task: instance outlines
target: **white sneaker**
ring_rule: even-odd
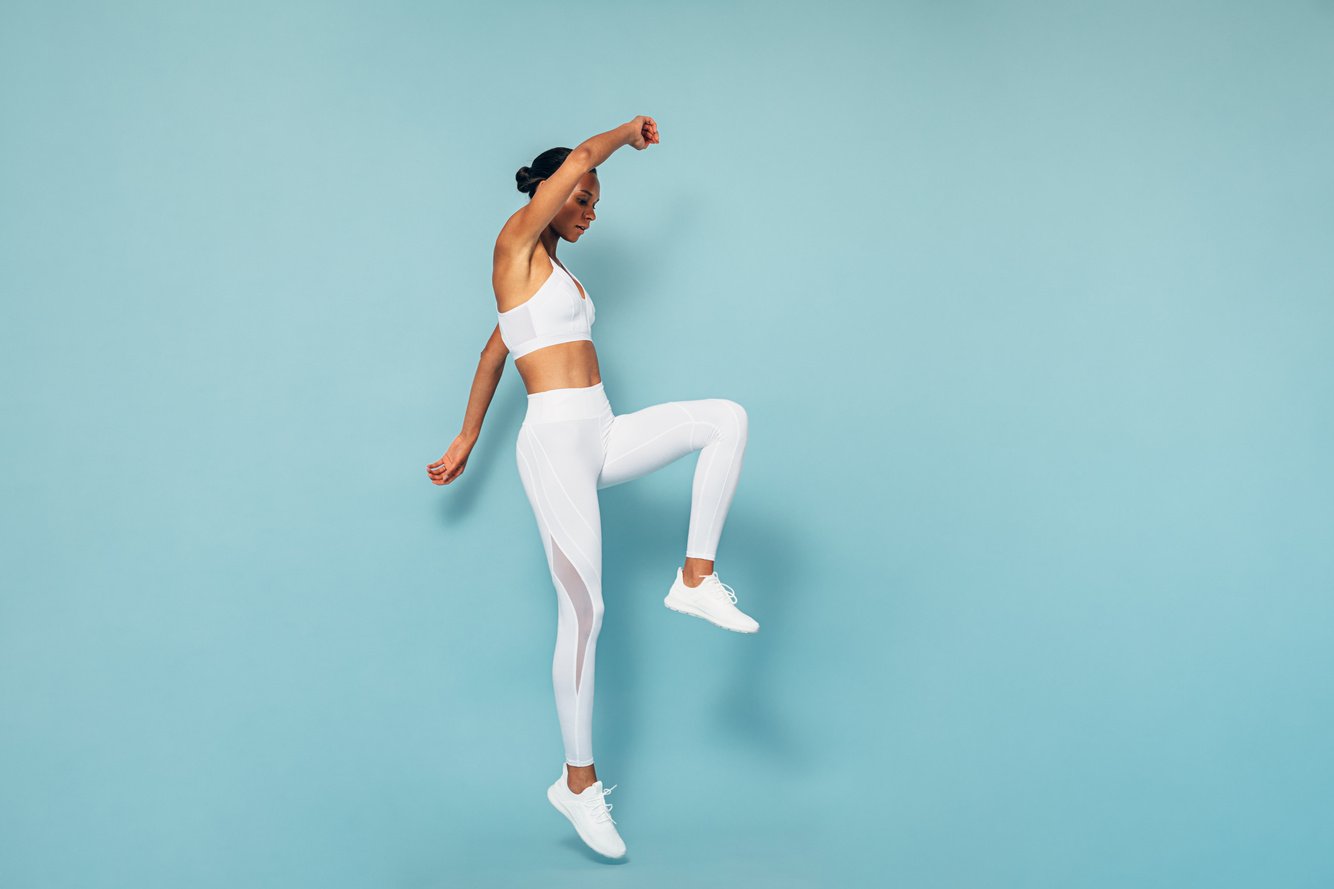
[[[605,803],[605,798],[617,785],[604,789],[601,779],[577,794],[570,790],[568,783],[568,764],[563,764],[561,777],[546,791],[548,798],[554,807],[570,821],[583,841],[596,852],[611,858],[619,858],[625,855],[626,847],[614,826],[615,822],[611,817],[610,810],[615,805]]]
[[[679,612],[703,618],[720,627],[737,632],[750,633],[758,632],[759,623],[737,608],[735,591],[719,579],[716,571],[705,577],[697,587],[689,587],[684,583],[682,567],[677,567],[675,581],[664,600],[666,607]]]

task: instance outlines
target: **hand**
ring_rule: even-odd
[[[442,457],[437,461],[428,465],[428,473],[433,484],[440,485],[448,484],[454,480],[463,472],[475,441],[468,436],[459,434]]]
[[[638,150],[642,150],[650,144],[656,144],[660,141],[656,122],[649,116],[638,116],[627,124],[632,129],[629,145]]]

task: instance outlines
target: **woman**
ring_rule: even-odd
[[[614,787],[604,789],[594,770],[591,737],[596,643],[603,619],[601,536],[598,491],[642,476],[698,450],[685,557],[664,601],[668,607],[738,632],[756,632],[759,625],[735,606],[736,596],[713,569],[716,550],[742,467],[748,428],[746,411],[731,399],[668,402],[621,415],[614,414],[604,392],[590,332],[596,310],[585,288],[555,257],[559,241],[578,242],[594,222],[601,189],[595,168],[625,144],[641,150],[660,141],[655,120],[644,115],[570,149],[553,147],[516,174],[519,191],[529,194],[529,203],[507,219],[493,250],[493,280],[499,321],[482,353],[461,432],[440,460],[427,466],[429,476],[436,485],[449,484],[462,473],[510,353],[528,391],[527,411],[516,444],[516,464],[536,521],[558,599],[558,625],[552,678],[565,751],[561,777],[548,790],[548,798],[592,849],[615,859],[626,853],[604,798]]]

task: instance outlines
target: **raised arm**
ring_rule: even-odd
[[[621,146],[630,145],[640,150],[658,141],[656,122],[646,116],[640,116],[613,129],[589,138],[571,151],[557,171],[542,182],[527,205],[511,217],[501,233],[500,242],[512,246],[533,244],[565,204],[583,175],[604,162]]]
[[[470,454],[480,435],[483,421],[502,375],[509,352],[501,338],[498,324],[482,350],[470,393],[461,430],[442,457],[437,461],[428,465],[428,474],[434,484],[439,485],[449,484],[463,472]]]

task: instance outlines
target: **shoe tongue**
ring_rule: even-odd
[[[593,796],[600,797],[602,796],[601,792],[603,787],[602,781],[598,780],[591,785],[580,792],[579,796]]]

